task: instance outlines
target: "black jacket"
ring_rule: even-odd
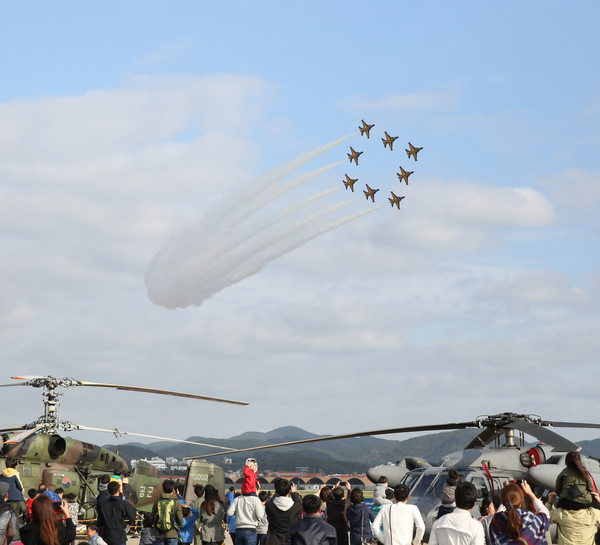
[[[313,515],[308,515],[303,519],[299,520],[290,526],[286,539],[286,543],[290,545],[337,545],[337,536],[335,528],[317,516]]]
[[[31,522],[20,528],[20,538],[24,545],[46,545],[41,541],[40,536],[39,527],[37,522]],[[57,525],[58,537],[60,545],[68,545],[75,539],[76,533],[76,528],[70,517],[63,522],[58,520]]]
[[[97,504],[99,532],[101,537],[106,541],[107,545],[119,545],[125,543],[127,540],[125,529],[127,522],[132,525],[136,518],[136,509],[127,501],[123,500],[123,496],[110,496],[108,500]]]
[[[300,518],[302,511],[302,497],[297,493],[293,492],[289,498],[285,498],[292,504],[286,509],[280,509],[277,504],[283,499],[276,496],[270,501],[266,503],[265,510],[268,521],[268,530],[262,545],[284,545],[286,536],[291,525]]]

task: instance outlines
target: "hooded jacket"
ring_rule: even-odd
[[[265,509],[268,521],[268,530],[262,545],[284,545],[286,536],[291,525],[299,519],[302,511],[301,496],[295,492],[290,496],[276,496],[271,501],[266,504]]]
[[[9,486],[8,495],[8,501],[24,501],[23,491],[23,487],[19,477],[19,474],[16,469],[12,468],[5,468],[0,476],[0,481],[6,482]]]
[[[253,495],[246,496],[240,495],[234,499],[233,503],[229,507],[227,511],[227,516],[235,516],[235,526],[236,530],[245,530],[256,531],[258,522],[264,515],[265,509],[257,496]],[[231,524],[230,529],[231,532]]]

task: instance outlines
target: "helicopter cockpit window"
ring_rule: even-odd
[[[412,489],[413,487],[421,476],[422,472],[418,471],[420,472],[411,471],[405,475],[402,481],[402,484],[406,485],[408,487],[412,495]]]
[[[415,497],[423,497],[427,495],[428,491],[431,493],[430,487],[437,475],[433,474],[434,475],[424,475],[423,477],[415,487],[413,491],[412,489],[411,495]]]

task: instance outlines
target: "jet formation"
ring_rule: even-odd
[[[370,137],[370,132],[376,124],[369,124],[363,119],[358,127],[361,136],[366,135],[368,140]],[[389,147],[390,151],[393,151],[393,143],[400,137],[391,135],[384,130],[385,138],[381,138],[384,148]],[[404,181],[407,186],[409,185],[408,178],[415,172],[406,170],[399,165],[400,173],[396,173],[400,184]],[[395,205],[398,210],[400,209],[400,202],[406,196],[398,196],[391,190],[391,197],[387,197],[392,209]],[[375,195],[380,189],[371,188],[368,184],[365,184],[366,190],[362,190],[366,199],[375,202]],[[417,162],[417,155],[424,147],[414,147],[411,142],[408,142],[409,149],[405,150],[410,160],[411,155]],[[345,180],[342,180],[346,190],[350,190],[354,193],[354,185],[358,180],[358,178],[354,179],[345,173]],[[358,167],[358,157],[364,153],[361,151],[357,152],[350,146],[350,153],[347,154],[350,164],[354,161]]]

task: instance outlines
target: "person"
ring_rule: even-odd
[[[385,493],[388,488],[388,478],[385,476],[380,476],[376,485],[373,496],[373,502],[374,506],[380,506],[393,503],[389,500],[388,500]]]
[[[326,519],[327,500],[331,495],[333,488],[327,485],[322,485],[319,491],[319,496],[321,500],[321,509],[318,515],[322,517],[320,518]]]
[[[496,509],[494,501],[488,497],[484,497],[482,501],[480,507],[480,516],[479,520],[482,524],[484,531],[485,541],[487,545],[491,545],[491,540],[490,533],[489,529],[492,518],[496,511]]]
[[[593,503],[593,496],[597,500],[593,484],[589,475],[581,460],[579,452],[568,452],[565,457],[565,463],[566,467],[560,473],[556,479],[555,490],[559,496],[558,507],[576,510],[592,507]]]
[[[425,529],[425,525],[419,509],[414,505],[407,504],[409,497],[409,489],[405,484],[399,484],[394,489],[395,504],[383,505],[376,517],[373,524],[373,530],[376,538],[385,545],[416,545],[420,544],[424,534]],[[415,531],[413,540],[413,528]]]
[[[550,516],[550,523],[557,523],[558,545],[590,545],[594,544],[597,528],[596,524],[600,524],[600,510],[589,507],[576,510],[563,508],[559,507],[555,508],[554,503],[558,496],[557,492],[550,492],[546,506],[549,510]]]
[[[455,493],[456,487],[460,479],[459,471],[455,469],[450,469],[448,473],[447,479],[442,488],[441,501],[441,505],[438,510],[436,519],[444,515],[452,512],[456,506],[455,499]]]
[[[183,515],[181,503],[177,499],[173,481],[168,479],[163,481],[162,486],[163,492],[159,498],[154,502],[152,509],[152,514],[156,517],[157,543],[161,543],[164,545],[177,545],[179,536],[179,529],[183,521]]]
[[[225,536],[223,529],[223,523],[225,516],[225,512],[222,500],[220,499],[218,491],[213,485],[208,484],[204,491],[204,495],[205,499],[201,505],[199,518],[201,529],[200,533],[201,537],[201,541],[203,545],[215,544],[219,544],[223,543]]]
[[[156,541],[157,534],[156,529],[154,526],[152,514],[148,513],[144,513],[143,518],[142,529],[140,533],[140,545],[153,545]]]
[[[302,498],[295,492],[295,484],[286,479],[281,479],[276,482],[275,489],[276,495],[271,501],[266,504],[265,509],[268,522],[268,529],[267,534],[264,540],[264,545],[283,545],[287,534],[291,524],[300,518],[302,511]]]
[[[96,503],[97,505],[109,499],[110,495],[108,492],[107,487],[110,480],[110,475],[106,474],[100,477],[98,485],[98,490],[99,492],[96,498]]]
[[[364,504],[364,497],[361,488],[353,488],[350,494],[351,505],[347,508],[346,513],[350,528],[350,545],[360,545],[363,539],[369,542],[373,540],[373,536],[370,523],[374,521],[374,516],[370,508]]]
[[[128,502],[123,500],[121,483],[113,480],[108,483],[107,490],[110,496],[108,500],[97,504],[97,522],[100,530],[99,532],[104,541],[109,545],[121,545],[127,542],[126,527],[127,523],[132,525],[136,519],[136,509]]]
[[[234,493],[234,497],[233,499],[227,508],[226,514],[227,530],[228,532],[233,544],[234,545],[236,544],[235,535],[235,515],[228,515],[229,508],[232,504],[235,499],[242,494],[240,493]]]
[[[98,525],[94,523],[89,523],[86,528],[86,533],[88,537],[88,545],[107,545],[106,543],[98,533],[99,529]]]
[[[55,520],[55,508],[52,500],[48,495],[40,494],[32,504],[32,520],[20,529],[20,536],[21,540],[24,545],[68,545],[75,539],[76,529],[70,517],[67,505],[63,500],[60,504],[59,509],[64,516],[62,521]]]
[[[71,519],[72,519],[75,526],[77,526],[79,520],[78,518],[81,511],[81,507],[77,500],[77,499],[74,493],[68,493],[65,498],[71,515]]]
[[[268,519],[265,511],[265,516],[260,519],[257,528],[257,541],[258,545],[260,545],[264,539],[267,533],[268,529]],[[263,506],[265,506],[268,498],[268,492],[263,490],[259,492],[258,496]]]
[[[18,522],[17,517],[11,506],[7,501],[10,485],[6,482],[0,482],[0,543],[6,541],[6,543],[10,543],[18,534]]]
[[[28,490],[28,499],[26,500],[26,504],[28,511],[28,520],[31,520],[31,506],[34,500],[37,496],[38,495],[38,491],[36,489],[32,488]]]
[[[49,490],[45,484],[41,483],[38,487],[38,494],[43,494],[49,496],[52,501],[55,502],[60,502],[61,498],[54,492],[56,491]]]
[[[5,468],[0,475],[0,481],[9,484],[8,498],[7,502],[12,508],[20,522],[22,524],[29,520],[27,506],[23,494],[23,486],[20,479],[20,475],[17,470],[18,462],[16,458],[8,457],[5,462]]]
[[[193,542],[195,523],[199,516],[199,512],[196,508],[189,505],[182,504],[182,509],[183,521],[179,533],[179,542],[184,544],[189,545]]]
[[[202,504],[204,500],[203,496],[204,496],[205,487],[200,484],[194,484],[194,492],[197,497],[192,501],[190,505],[197,509],[200,514],[201,503]],[[200,516],[195,520],[194,531],[194,545],[201,545],[201,541],[200,532],[201,527],[200,522],[201,518]]]
[[[484,545],[485,541],[484,532],[482,524],[471,516],[471,512],[477,500],[477,490],[474,484],[470,482],[460,482],[456,485],[455,494],[455,499],[456,507],[452,512],[442,516],[434,522],[432,528],[428,543],[430,545],[453,545],[457,544],[466,545]]]
[[[547,532],[549,527],[549,513],[547,509],[532,491],[527,481],[507,483],[503,488],[500,495],[505,510],[496,512],[493,517],[490,526],[491,545],[503,545],[515,543],[526,543],[530,545],[545,545]],[[530,510],[526,506],[525,497],[528,497],[531,503]]]
[[[227,501],[228,502],[227,507],[233,503],[235,496],[235,487],[233,486],[231,486],[225,496]]]
[[[346,514],[347,508],[351,505],[350,498],[350,494],[351,488],[348,482],[344,483],[348,493],[345,499],[344,489],[340,486],[341,482],[339,480],[334,487],[330,495],[327,499],[327,514],[326,521],[333,526],[336,530],[338,545],[348,545],[348,536],[349,526]]]
[[[243,471],[244,477],[242,484],[241,492],[245,495],[257,493],[257,479],[258,465],[256,459],[252,458],[248,458],[245,463],[245,466]]]
[[[265,508],[260,501],[256,494],[248,495],[239,494],[234,500],[227,510],[227,516],[235,516],[234,528],[235,540],[235,545],[256,545],[257,541],[256,529],[259,521],[265,514]]]
[[[291,545],[337,545],[337,534],[335,528],[324,520],[319,516],[321,509],[322,502],[320,497],[313,494],[308,494],[302,500],[302,506],[304,517],[291,525],[286,536],[286,544]]]

